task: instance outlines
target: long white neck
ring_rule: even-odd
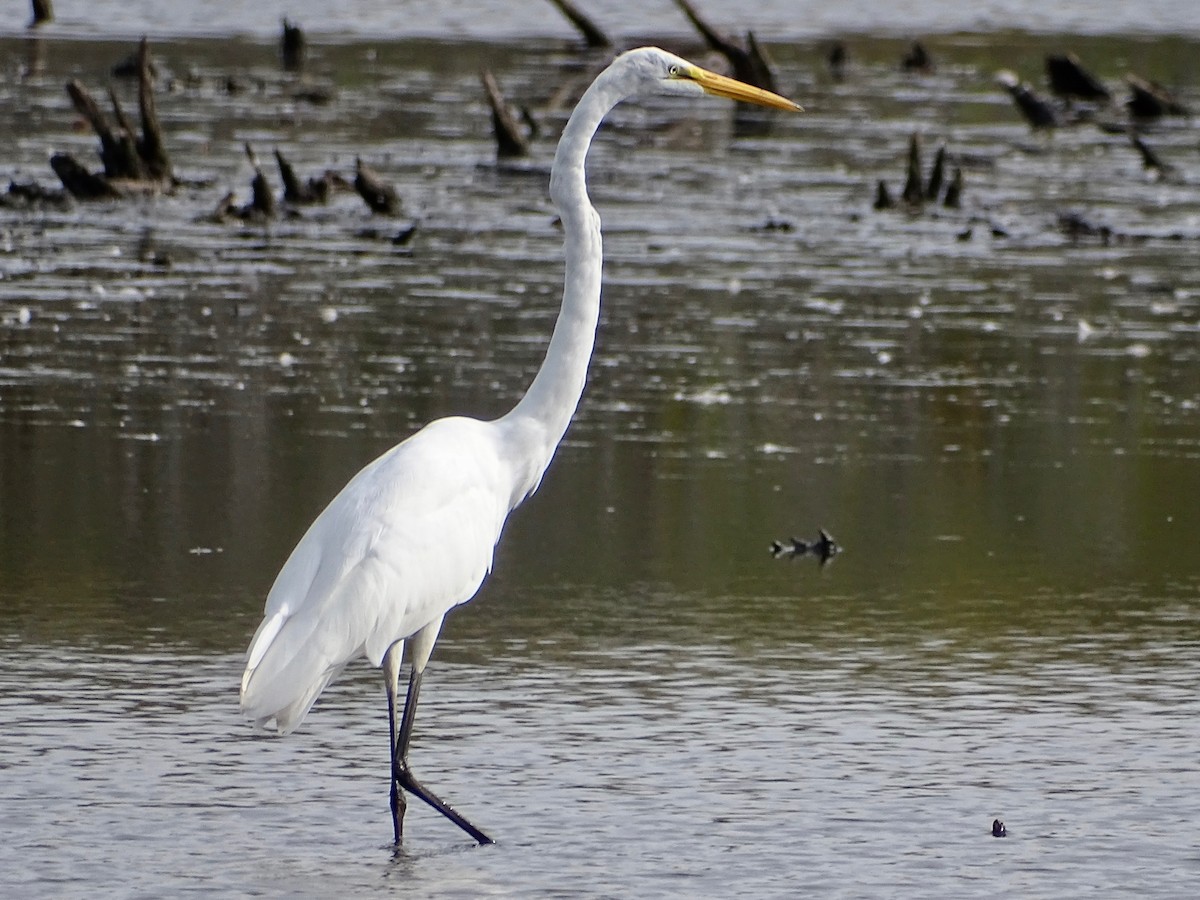
[[[564,236],[565,264],[564,291],[560,312],[543,362],[525,395],[510,412],[496,422],[512,452],[507,455],[515,468],[513,506],[536,489],[575,411],[583,391],[599,318],[602,271],[602,243],[599,217],[588,198],[585,176],[585,158],[593,137],[605,115],[623,98],[603,74],[587,89],[563,130],[551,172],[550,193],[561,219]]]

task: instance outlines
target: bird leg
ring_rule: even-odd
[[[396,773],[395,756],[397,744],[396,695],[395,686],[389,680],[388,691],[389,732],[390,736],[389,753],[391,761],[390,794],[389,798],[394,828],[394,843],[399,845],[402,839],[403,821],[407,804],[403,793],[397,780]]]
[[[450,806],[420,784],[412,774],[407,758],[415,717],[418,697],[423,673],[414,666],[411,673],[405,705],[398,734],[393,744],[391,799],[396,841],[401,842],[403,816],[406,805],[401,788],[424,801],[466,832],[481,845],[494,843],[494,841]],[[389,694],[389,707],[393,733],[395,729],[394,703]]]

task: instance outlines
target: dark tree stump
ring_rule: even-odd
[[[360,158],[356,158],[356,174],[354,185],[355,189],[374,213],[385,215],[397,215],[400,211],[400,200],[394,188],[383,179],[379,174],[362,162]]]
[[[318,177],[311,177],[304,182],[299,179],[293,167],[277,148],[274,152],[284,189],[284,201],[292,205],[322,204],[327,202],[332,191],[336,187],[345,185],[345,181],[328,170]]]
[[[1051,91],[1059,96],[1090,101],[1107,101],[1111,99],[1110,93],[1100,80],[1085,68],[1074,53],[1047,55],[1045,59],[1046,74]]]
[[[81,200],[114,199],[122,196],[121,192],[106,179],[89,172],[85,167],[67,153],[56,153],[51,157],[50,164],[68,192],[74,197]]]
[[[1188,115],[1188,110],[1163,86],[1131,73],[1126,76],[1126,81],[1132,93],[1126,105],[1131,115],[1138,118],[1156,118],[1167,115]]]
[[[550,0],[579,31],[590,48],[601,48],[611,46],[612,42],[604,32],[588,17],[583,13],[569,0]]]
[[[924,201],[925,193],[922,182],[921,165],[921,147],[920,136],[914,132],[910,137],[906,170],[906,179],[902,194],[903,201],[912,205],[919,205]]]
[[[148,174],[153,178],[169,182],[173,177],[172,167],[164,144],[153,93],[153,68],[147,39],[143,37],[139,46],[138,56],[139,108],[142,125],[142,136],[137,146],[139,158],[144,162]]]
[[[528,155],[529,145],[490,71],[484,69],[481,73],[481,81],[485,90],[491,111],[498,156],[502,158],[510,158]]]
[[[944,179],[946,155],[945,145],[940,145],[936,153],[935,158],[925,190],[925,199],[932,202],[938,199]]]
[[[252,198],[250,204],[241,211],[243,218],[274,218],[276,211],[275,199],[269,183],[263,173],[257,157],[249,143],[243,146],[255,173],[251,183]]]
[[[52,0],[32,0],[32,19],[28,26],[32,28],[53,21],[54,15],[52,4]]]
[[[730,64],[734,77],[746,83],[772,92],[776,91],[776,83],[770,63],[751,32],[747,34],[747,46],[743,47],[718,32],[702,19],[697,11],[688,0],[675,0],[678,6],[701,34],[710,48],[725,56]]]
[[[960,208],[961,204],[961,198],[963,187],[963,176],[962,169],[956,166],[949,184],[947,188],[943,202],[944,207],[954,209]]]
[[[298,72],[303,69],[306,55],[306,42],[304,34],[300,26],[291,23],[285,17],[282,22],[282,31],[280,49],[283,67],[287,72]]]
[[[153,98],[152,67],[147,39],[143,38],[138,51],[139,102],[142,131],[140,139],[125,113],[115,90],[110,87],[109,94],[115,125],[103,113],[85,86],[75,78],[68,82],[66,89],[76,110],[90,125],[100,141],[100,155],[106,179],[141,183],[152,189],[173,182],[172,168],[165,148]]]

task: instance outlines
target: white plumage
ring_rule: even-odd
[[[511,480],[494,427],[465,417],[437,420],[372,462],[350,481],[309,528],[284,565],[268,595],[264,621],[251,644],[242,685],[242,710],[262,726],[289,732],[299,724],[323,688],[349,660],[365,655],[377,667],[389,646],[439,619],[448,609],[473,597],[491,567],[493,550],[514,500],[496,487]]]
[[[588,147],[605,114],[621,99],[647,93],[713,94],[785,109],[800,108],[786,99],[713,74],[656,48],[643,48],[620,55],[589,87],[568,120],[556,153],[549,186],[564,229],[565,274],[562,306],[543,364],[523,398],[508,414],[490,423],[456,416],[431,423],[362,469],[317,517],[285,563],[268,595],[263,621],[250,644],[241,691],[242,711],[259,725],[287,733],[299,725],[323,689],[348,662],[362,655],[385,670],[393,744],[391,798],[395,838],[401,840],[405,789],[436,808],[483,844],[491,839],[413,779],[407,753],[422,675],[447,610],[472,598],[487,574],[508,513],[536,489],[581,397],[599,316],[602,250],[599,218],[587,197],[584,163]],[[406,641],[412,669],[402,720],[397,721],[398,675]]]

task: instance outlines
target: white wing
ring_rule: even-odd
[[[513,497],[512,473],[503,460],[494,425],[465,418],[448,418],[430,424],[362,469],[314,521],[279,573],[267,599],[264,620],[250,645],[242,686],[242,710],[260,725],[286,732],[297,727],[319,694],[348,661],[365,654],[377,666],[389,646],[442,616],[450,608],[473,597],[491,566],[494,551]]]

